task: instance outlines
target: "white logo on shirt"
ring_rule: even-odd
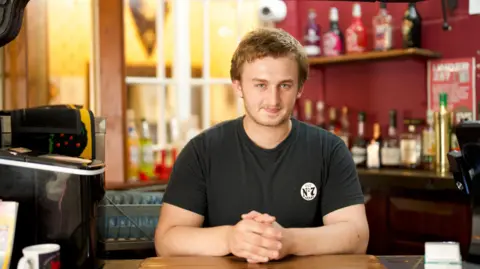
[[[309,182],[306,182],[301,188],[301,195],[304,200],[309,201],[313,200],[316,197],[317,193],[317,188],[313,183]]]

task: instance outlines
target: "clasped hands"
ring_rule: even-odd
[[[275,217],[265,214],[260,213],[252,210],[250,213],[242,215],[242,220],[235,225],[231,230],[228,236],[228,245],[231,253],[238,257],[245,258],[250,263],[263,263],[272,260],[278,260],[284,258],[289,252],[290,239],[287,230],[277,223]]]

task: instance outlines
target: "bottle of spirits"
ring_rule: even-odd
[[[396,168],[400,166],[400,153],[399,140],[397,136],[397,114],[396,110],[391,110],[389,117],[390,118],[389,123],[388,134],[387,138],[383,141],[383,145],[381,151],[382,167],[391,168]]]
[[[346,53],[361,53],[366,50],[367,42],[366,32],[362,21],[361,8],[360,3],[354,3],[352,13],[353,19],[352,24],[347,28],[345,33],[346,39]]]
[[[393,45],[392,38],[392,16],[388,12],[386,8],[386,3],[381,2],[378,14],[373,18],[374,50],[380,51],[384,51],[392,49]]]
[[[403,167],[412,169],[419,168],[421,164],[421,141],[422,143],[421,135],[417,133],[417,129],[416,127],[417,123],[413,120],[407,119],[405,122],[408,127],[408,132],[401,134],[400,139],[401,162]]]
[[[422,160],[424,169],[429,170],[434,170],[435,164],[435,141],[434,118],[434,114],[432,110],[428,110],[427,113],[426,126],[422,133],[422,150],[423,154],[422,155]]]
[[[140,153],[140,139],[137,130],[136,126],[135,121],[134,111],[129,109],[127,112],[127,119],[128,137],[127,141],[128,147],[128,157],[129,155],[128,162],[128,178],[127,180],[132,182],[134,181],[138,181],[139,177]]]
[[[447,157],[447,155],[451,147],[451,138],[450,134],[451,130],[451,118],[452,120],[451,112],[448,110],[447,95],[446,93],[440,93],[439,98],[440,104],[439,111],[434,113],[434,126],[436,137],[435,142],[436,152],[435,156],[436,158],[435,167],[438,173],[445,173],[449,171],[449,163]]]
[[[348,147],[349,147],[349,139],[350,135],[349,131],[350,125],[348,118],[348,108],[345,106],[343,106],[341,112],[342,112],[340,120],[340,123],[341,127],[339,135]]]
[[[140,141],[141,154],[140,173],[140,179],[144,181],[148,180],[154,176],[154,163],[155,161],[153,147],[153,143],[151,137],[150,130],[148,122],[143,118],[141,122],[142,129]]]
[[[382,141],[380,124],[378,123],[374,123],[373,128],[373,136],[371,140],[369,142],[367,148],[367,168],[372,169],[380,168],[382,163],[381,158],[380,150],[382,146]]]
[[[320,27],[316,20],[317,15],[314,9],[310,9],[308,13],[308,20],[306,28],[306,33],[304,39],[304,47],[306,52],[308,56],[318,56],[321,54],[320,31]]]
[[[304,121],[307,123],[312,123],[312,101],[308,99],[306,99],[304,103]]]
[[[365,112],[359,112],[358,115],[358,131],[357,135],[354,140],[351,149],[352,156],[355,163],[357,167],[365,167],[366,165],[366,159],[367,155],[366,142],[364,134],[365,123],[366,121]]]
[[[339,135],[340,131],[340,125],[337,118],[337,113],[336,108],[332,107],[330,107],[329,110],[329,125],[328,130],[336,135]]]
[[[338,12],[337,8],[333,7],[330,10],[330,27],[329,31],[324,34],[323,39],[323,52],[325,56],[337,56],[343,54],[345,50],[344,47],[344,37],[339,27],[338,21],[339,19]]]
[[[316,106],[316,124],[317,126],[325,129],[326,128],[325,121],[325,106],[323,101],[317,101]]]
[[[403,48],[421,48],[421,33],[422,21],[421,17],[416,8],[416,3],[410,3],[404,15],[402,27],[403,41]]]

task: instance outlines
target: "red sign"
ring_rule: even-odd
[[[435,111],[439,111],[439,94],[443,92],[447,93],[448,99],[448,109],[454,112],[456,124],[463,119],[476,120],[476,114],[475,63],[475,58],[458,58],[456,59],[448,59],[432,60],[428,61],[428,87],[427,91],[428,109]]]

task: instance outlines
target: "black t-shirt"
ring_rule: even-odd
[[[275,216],[278,223],[284,227],[315,227],[323,225],[322,217],[331,212],[347,206],[365,203],[354,162],[350,153],[344,142],[338,137],[323,129],[292,119],[292,130],[286,139],[273,149],[261,149],[246,135],[241,118],[224,122],[205,131],[191,140],[183,149],[176,160],[164,198],[165,202],[205,216],[204,227],[211,227],[223,225],[233,225],[241,220],[241,215],[253,210]]]

